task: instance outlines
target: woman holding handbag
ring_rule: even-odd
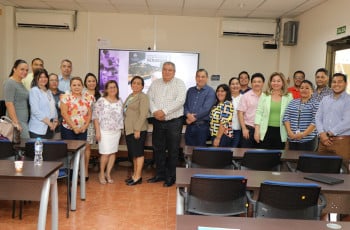
[[[21,59],[15,61],[8,79],[4,82],[4,96],[7,113],[7,115],[12,121],[14,126],[17,127],[21,134],[21,138],[29,138],[28,123],[29,114],[28,103],[29,94],[27,90],[23,85],[22,80],[27,76],[28,70],[28,66],[27,62]]]

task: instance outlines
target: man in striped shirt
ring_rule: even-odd
[[[156,163],[156,175],[148,180],[149,183],[164,181],[164,187],[170,187],[175,183],[176,177],[176,168],[178,157],[182,126],[183,124],[184,105],[186,94],[186,88],[184,83],[181,79],[175,78],[175,64],[171,62],[164,62],[162,69],[162,79],[158,79],[153,81],[149,89],[148,94],[150,101],[150,109],[154,118],[153,125],[152,142]]]

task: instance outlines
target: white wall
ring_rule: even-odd
[[[341,38],[350,35],[350,16],[349,11],[350,5],[350,1],[346,0],[331,0],[333,1],[328,1],[321,5],[309,11],[297,18],[300,22],[298,41],[298,45],[291,49],[291,54],[290,69],[293,70],[301,69],[305,71],[308,79],[314,80],[314,74],[316,70],[321,67],[325,67],[327,42],[333,40]],[[347,25],[347,33],[339,35],[336,34],[336,28],[344,25]]]
[[[3,55],[6,60],[4,67],[8,73],[15,59],[22,58],[29,62],[36,57],[41,57],[45,62],[45,66],[49,72],[59,72],[60,61],[65,58],[71,59],[73,63],[73,74],[83,77],[88,72],[98,73],[98,52],[97,39],[104,39],[111,42],[110,48],[135,49],[145,49],[156,46],[157,50],[188,51],[200,52],[200,67],[208,70],[210,74],[220,74],[223,82],[227,82],[231,76],[236,76],[241,70],[246,70],[251,73],[256,72],[261,72],[267,75],[279,69],[280,62],[278,54],[279,50],[264,50],[262,46],[264,39],[256,38],[223,37],[219,35],[220,25],[220,18],[168,16],[160,16],[125,14],[110,13],[78,12],[78,26],[75,32],[57,31],[45,29],[30,29],[26,28],[16,29],[14,25],[13,7],[5,7],[7,14],[8,28],[6,28],[6,36],[7,42],[1,42],[0,46],[6,44],[9,55]],[[290,65],[288,60],[283,66]]]

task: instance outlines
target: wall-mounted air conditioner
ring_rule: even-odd
[[[276,29],[276,21],[272,19],[258,19],[238,18],[223,18],[221,22],[221,35],[240,36],[263,37],[270,37],[270,38],[274,37]]]
[[[76,27],[76,11],[69,11],[53,10],[31,9],[26,9],[16,8],[16,28],[39,28],[52,29],[67,30],[74,31]]]

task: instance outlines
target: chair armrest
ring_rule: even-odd
[[[256,205],[257,201],[252,198],[252,196],[253,192],[251,191],[246,191],[246,195],[248,199],[250,205],[252,205],[253,215],[253,217],[256,217]]]
[[[287,167],[290,172],[296,172],[296,169],[292,167],[292,166],[291,162],[286,161],[288,162],[286,162]]]

